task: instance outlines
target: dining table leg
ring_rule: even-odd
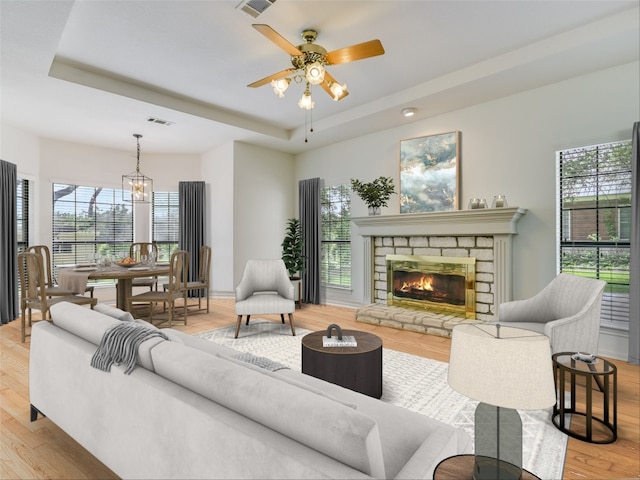
[[[129,311],[128,304],[128,300],[132,293],[132,279],[128,278],[121,278],[118,280],[117,291],[117,307],[122,310]]]

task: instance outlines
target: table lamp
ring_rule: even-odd
[[[532,410],[548,408],[555,404],[556,398],[549,339],[540,333],[512,327],[502,327],[498,324],[469,324],[456,325],[453,330],[448,377],[448,384],[458,392],[480,402],[475,413],[475,459],[473,479],[477,480],[520,479],[522,472],[522,422],[516,409]]]

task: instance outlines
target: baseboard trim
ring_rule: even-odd
[[[628,361],[628,353],[629,341],[628,332],[623,330],[613,329],[606,327],[601,327],[599,341],[598,354],[605,357],[616,359],[624,361]]]

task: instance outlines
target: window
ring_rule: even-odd
[[[93,254],[121,257],[129,255],[129,247],[133,240],[133,212],[130,204],[123,204],[121,191],[107,188],[60,184],[53,184],[52,259],[54,275],[58,265],[81,263],[91,261]]]
[[[631,141],[621,142],[571,149],[558,152],[559,204],[559,268],[562,272],[605,280],[607,284],[603,298],[601,325],[628,330],[629,316],[629,285],[631,206]]]
[[[350,191],[348,185],[340,185],[322,188],[321,196],[322,235],[321,246],[321,285],[328,287],[351,288],[351,254],[350,231]]]
[[[29,205],[30,185],[28,180],[19,178],[17,180],[17,235],[18,253],[25,251],[29,244]]]
[[[153,192],[152,217],[152,240],[158,244],[158,259],[164,261],[168,261],[172,252],[178,250],[179,234],[179,192]]]

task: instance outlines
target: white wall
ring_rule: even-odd
[[[124,151],[41,138],[40,153],[40,169],[37,186],[40,198],[38,208],[40,212],[52,212],[52,183],[64,183],[115,188],[122,188],[122,175],[136,170],[136,150]],[[140,168],[143,173],[153,178],[155,191],[178,191],[178,181],[200,180],[201,172],[201,155],[185,154],[145,154],[142,148]],[[151,238],[149,210],[148,204],[135,209],[136,221],[134,234],[136,241],[146,241]],[[51,215],[41,215],[40,230],[32,242],[51,244]]]
[[[461,148],[460,171],[461,178],[460,207],[465,208],[469,197],[491,198],[496,194],[506,194],[510,206],[520,206],[530,210],[518,224],[519,234],[514,241],[514,298],[523,298],[534,295],[556,275],[555,240],[556,218],[556,165],[555,152],[559,149],[631,138],[631,126],[640,118],[639,77],[639,64],[635,62],[452,112],[298,155],[296,167],[296,180],[320,176],[329,185],[348,182],[350,178],[370,180],[381,175],[392,176],[399,186],[399,141],[404,139],[457,130],[461,131]],[[358,304],[363,299],[362,246],[360,237],[354,236],[352,245],[353,261],[351,302]],[[358,197],[352,196],[352,216],[366,216],[366,207]],[[398,196],[394,195],[382,214],[399,213]]]
[[[287,218],[298,217],[294,191],[294,156],[282,152],[265,149],[239,142],[234,142],[233,189],[233,211],[234,219],[233,242],[234,287],[239,282],[247,259],[281,258],[281,244],[285,234]]]
[[[208,152],[202,156],[202,179],[208,186],[207,194],[208,198],[208,237],[212,250],[211,272],[210,273],[211,289],[216,295],[227,296],[232,295],[234,287],[234,267],[233,260],[234,240],[233,163],[233,141]]]
[[[16,165],[18,176],[29,180],[30,181],[37,182],[40,169],[40,138],[22,130],[4,124],[0,124],[0,159],[7,161]],[[29,219],[29,232],[38,232],[41,215],[40,209],[36,209]],[[39,195],[35,192],[31,192],[31,201],[37,205],[39,200]]]
[[[39,171],[40,155],[40,146],[39,137],[24,131],[5,124],[0,124],[0,158],[4,160],[17,165],[18,172],[36,177]]]

